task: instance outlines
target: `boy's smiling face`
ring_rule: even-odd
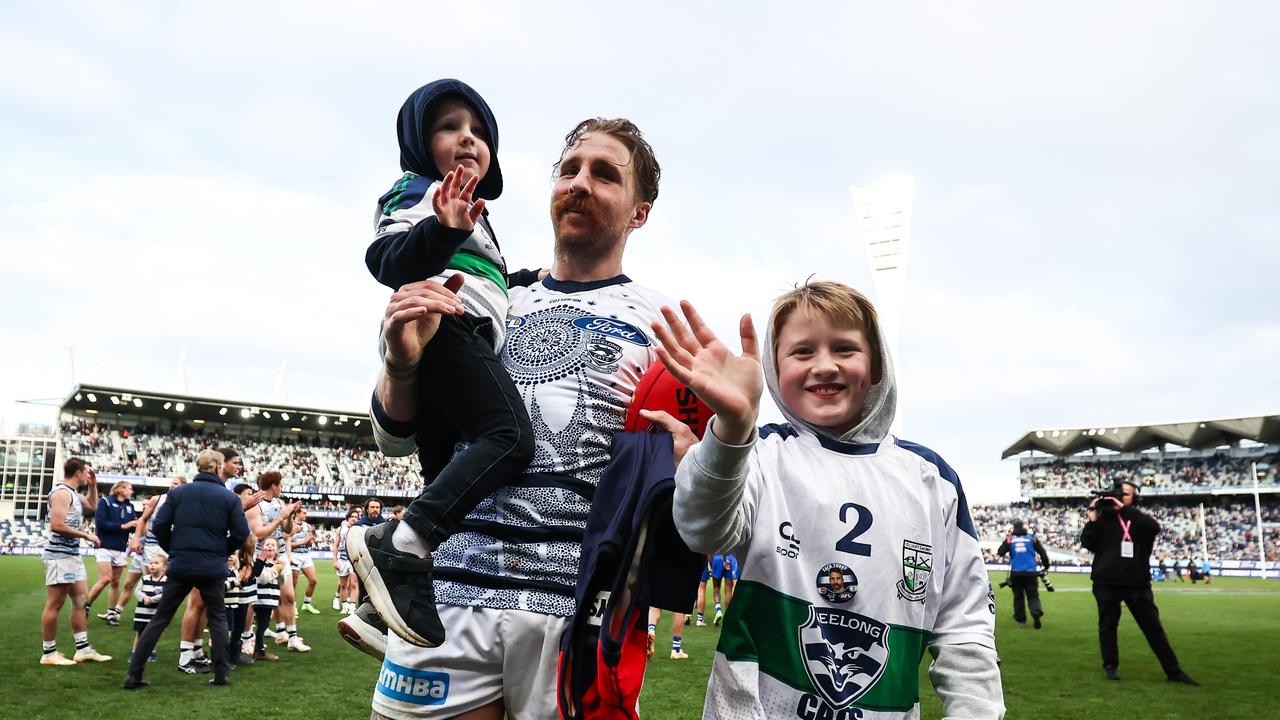
[[[778,334],[776,355],[779,389],[783,401],[789,410],[806,422],[842,434],[858,425],[872,383],[872,367],[871,348],[862,329],[854,327],[836,327],[826,315],[809,311],[799,311],[789,317]]]
[[[464,181],[472,175],[478,175],[483,179],[489,168],[491,158],[485,127],[480,117],[467,102],[457,98],[442,99],[432,119],[430,130],[431,134],[430,147],[432,158],[441,176],[461,165],[465,171]]]

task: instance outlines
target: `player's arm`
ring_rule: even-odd
[[[1009,553],[1010,549],[1010,539],[1007,535],[1006,538],[997,549],[996,554],[998,556],[1002,556]]]
[[[159,500],[160,495],[155,495],[150,498],[144,506],[143,512],[134,528],[129,543],[129,549],[133,552],[137,553],[141,552],[141,547],[142,539],[146,533],[148,528],[150,519]]]
[[[262,519],[261,507],[254,507],[245,513],[248,525],[252,533],[257,540],[264,540],[278,529],[286,517],[286,513],[282,513],[274,520],[269,523],[264,523]]]
[[[50,528],[53,532],[63,535],[76,537],[87,540],[96,547],[100,547],[100,542],[96,535],[72,528],[66,523],[66,517],[71,505],[71,498],[65,493],[53,493],[50,498]]]
[[[84,516],[87,518],[93,517],[95,511],[99,500],[99,494],[97,485],[96,470],[89,468],[90,481],[87,490],[87,502],[83,504],[84,510]]]

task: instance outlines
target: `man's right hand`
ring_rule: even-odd
[[[246,511],[260,503],[265,498],[266,492],[260,490],[247,494],[241,496],[242,506]]]
[[[96,548],[101,548],[101,541],[96,535],[91,533],[86,533],[85,539],[89,542]]]
[[[383,334],[385,347],[384,363],[404,368],[412,367],[417,364],[425,347],[430,341],[438,329],[441,315],[461,315],[465,313],[463,305],[455,293],[462,285],[465,280],[460,272],[449,278],[443,285],[430,280],[406,284],[393,294],[384,315]]]

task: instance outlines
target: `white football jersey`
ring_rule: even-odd
[[[818,436],[805,429],[766,425],[750,450],[722,445],[711,434],[690,452],[677,472],[676,519],[693,550],[735,552],[743,570],[725,619],[704,709],[704,719],[737,720],[772,718],[902,718],[918,716],[919,667],[927,645],[973,643],[994,649],[994,599],[963,492],[956,474],[932,450],[890,437],[877,444],[853,444]],[[697,547],[698,542],[714,536],[723,547]]]

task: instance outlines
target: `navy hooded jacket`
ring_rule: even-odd
[[[168,498],[156,514],[153,524],[154,533],[161,547],[169,554],[168,573],[169,577],[202,578],[227,576],[227,557],[237,550],[248,536],[250,531],[240,499],[224,486],[222,479],[214,474],[202,472],[196,475],[193,482],[168,491]]]
[[[397,132],[400,151],[400,165],[402,170],[437,180],[443,180],[443,175],[436,166],[431,154],[431,123],[434,106],[442,100],[451,97],[464,99],[478,114],[487,135],[486,139],[490,152],[490,163],[488,171],[478,184],[474,196],[490,200],[498,198],[503,190],[503,181],[498,159],[498,127],[495,117],[484,99],[471,87],[457,79],[442,79],[427,84],[414,91],[403,104],[397,119]]]

